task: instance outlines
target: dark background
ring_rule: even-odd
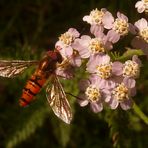
[[[18,106],[18,100],[22,92],[23,86],[35,68],[32,68],[27,70],[24,74],[14,79],[0,78],[0,148],[24,148],[28,147],[43,148],[60,148],[64,147],[71,148],[109,148],[113,147],[130,148],[143,148],[148,147],[148,127],[137,115],[132,109],[126,112],[119,109],[113,111],[107,108],[102,112],[98,114],[95,114],[90,111],[89,107],[82,108],[76,103],[75,98],[69,97],[70,103],[73,110],[74,118],[70,126],[57,119],[47,104],[44,88],[37,96],[37,100],[32,104],[30,106],[23,109]],[[138,14],[134,6],[137,0],[54,0],[0,0],[0,59],[13,59],[36,60],[40,59],[45,52],[49,49],[53,49],[55,43],[58,39],[58,36],[66,31],[71,27],[77,28],[80,33],[84,34],[89,30],[89,25],[83,22],[82,19],[84,15],[88,15],[91,10],[96,8],[100,9],[106,7],[115,17],[117,10],[128,16],[131,23],[144,16],[142,14]],[[148,94],[147,90],[148,86],[148,71],[146,58],[143,58],[143,64],[141,76],[138,82],[138,94],[134,99],[144,113],[148,113]],[[63,81],[64,89],[67,91],[76,95],[78,94],[77,82],[83,77],[83,73],[82,69],[78,69],[75,78],[71,80],[67,80]],[[114,47],[121,49],[130,44],[128,40],[123,40]]]

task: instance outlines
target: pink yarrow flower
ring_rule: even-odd
[[[108,42],[106,37],[102,31],[101,30],[96,32],[95,33],[95,37],[93,38],[89,37],[91,36],[85,35],[81,36],[81,38],[80,39],[76,39],[73,45],[74,49],[78,51],[80,56],[82,57],[80,58],[88,58],[92,55],[99,54],[103,54],[107,51],[111,50],[112,49],[112,45],[111,42]]]
[[[118,73],[118,69],[117,69],[113,71],[112,72],[112,68],[114,64],[114,62],[111,62],[110,56],[106,55],[93,55],[95,56],[91,56],[87,64],[87,66],[86,70],[90,73],[99,77],[104,85],[106,87],[104,88],[110,89],[114,87],[115,85],[114,79],[116,76],[117,71]]]
[[[138,1],[135,5],[135,8],[137,8],[137,10],[139,13],[143,13],[144,12],[148,13],[148,0],[140,0],[142,1]]]
[[[103,110],[103,100],[104,98],[108,98],[108,95],[110,98],[109,91],[102,88],[105,88],[103,87],[103,83],[100,82],[100,79],[99,79],[95,77],[91,77],[90,79],[86,80],[84,80],[80,81],[80,93],[78,97],[78,103],[83,107],[89,104],[90,104],[90,107],[93,112],[97,113]]]
[[[108,102],[108,103],[111,108],[112,109],[116,109],[118,106],[119,104],[123,110],[127,110],[131,108],[133,104],[132,97],[136,95],[136,91],[135,84],[136,83],[134,79],[132,79],[124,78],[123,80],[121,79],[123,81],[118,81],[120,82],[116,83],[116,86],[113,90],[112,88],[111,97],[111,98]]]
[[[71,56],[73,53],[73,48],[72,46],[75,39],[79,37],[80,34],[79,33],[76,29],[72,28],[70,28],[70,29],[59,37],[59,41],[56,42],[55,47],[58,51],[59,49],[60,54],[61,52],[62,57],[66,58]]]
[[[115,43],[121,38],[119,37],[124,36],[128,34],[130,25],[128,22],[128,20],[127,16],[126,16],[123,14],[119,12],[117,12],[117,17],[115,20],[114,18],[110,13],[106,13],[103,18],[103,21],[104,25],[107,29],[111,29],[112,30],[108,31],[107,36],[109,41],[113,42],[111,43]]]
[[[102,25],[102,20],[105,14],[108,12],[107,9],[103,8],[100,10],[99,11],[96,7],[96,9],[93,9],[90,13],[90,14],[83,17],[83,21],[85,21],[91,25],[93,26],[94,25]]]
[[[135,23],[133,28],[132,31],[133,34],[136,34],[136,36],[132,41],[131,43],[134,48],[138,48],[142,49],[144,53],[148,56],[148,23],[146,19],[142,18],[136,22]]]
[[[117,76],[121,76],[129,78],[131,78],[135,79],[139,77],[140,73],[141,62],[137,55],[134,55],[132,58],[132,60],[129,60],[125,61],[125,63],[124,64],[120,62],[116,61],[112,67],[112,69],[113,73],[117,75]]]
[[[135,27],[136,32],[144,41],[148,43],[148,23],[146,19],[142,18],[136,22],[134,23],[136,24],[134,24],[136,28]]]

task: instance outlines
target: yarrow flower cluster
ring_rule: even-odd
[[[90,12],[90,14],[83,17],[83,21],[87,22],[90,26],[90,31],[89,35],[81,35],[75,28],[71,28],[66,32],[59,37],[59,41],[55,44],[55,48],[60,52],[63,58],[60,68],[57,69],[57,74],[62,76],[66,78],[70,78],[74,76],[74,69],[81,66],[82,61],[86,60],[86,71],[88,75],[86,79],[80,81],[79,88],[80,92],[77,98],[78,103],[82,106],[90,105],[91,110],[96,113],[102,111],[104,105],[108,106],[112,109],[116,109],[119,105],[123,110],[127,110],[131,108],[133,104],[133,98],[136,94],[136,81],[140,75],[140,68],[142,65],[140,60],[137,55],[133,55],[131,59],[125,60],[123,61],[117,60],[111,56],[113,53],[113,48],[114,44],[118,42],[125,37],[131,32],[134,36],[131,45],[136,48],[143,50],[144,54],[148,56],[148,23],[146,19],[142,18],[133,24],[128,22],[128,17],[121,12],[117,12],[117,16],[115,19],[113,16],[107,9],[103,8],[100,11],[96,8]],[[148,0],[143,0],[137,2],[135,6],[139,13],[148,12]]]

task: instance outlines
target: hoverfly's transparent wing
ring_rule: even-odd
[[[0,76],[3,77],[7,77],[9,78],[14,77],[20,74],[27,68],[32,65],[34,65],[38,63],[38,61],[33,61],[35,60],[30,61],[16,60],[9,60],[11,61],[7,60],[0,60]]]
[[[70,123],[72,119],[72,115],[71,108],[67,99],[66,95],[60,82],[57,76],[55,76],[53,82],[52,86],[47,86],[46,92],[47,94],[47,98],[48,102],[56,116],[63,120],[65,123],[70,124]]]

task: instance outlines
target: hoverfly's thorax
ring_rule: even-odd
[[[56,68],[56,62],[51,60],[49,57],[47,57],[43,58],[40,62],[39,66],[39,70],[40,70],[44,72],[50,72],[55,70]]]
[[[59,52],[53,51],[49,51],[46,57],[45,57],[41,60],[39,65],[39,69],[44,72],[48,72],[52,73],[56,70],[57,64],[57,63],[61,63],[62,61],[62,57]]]

